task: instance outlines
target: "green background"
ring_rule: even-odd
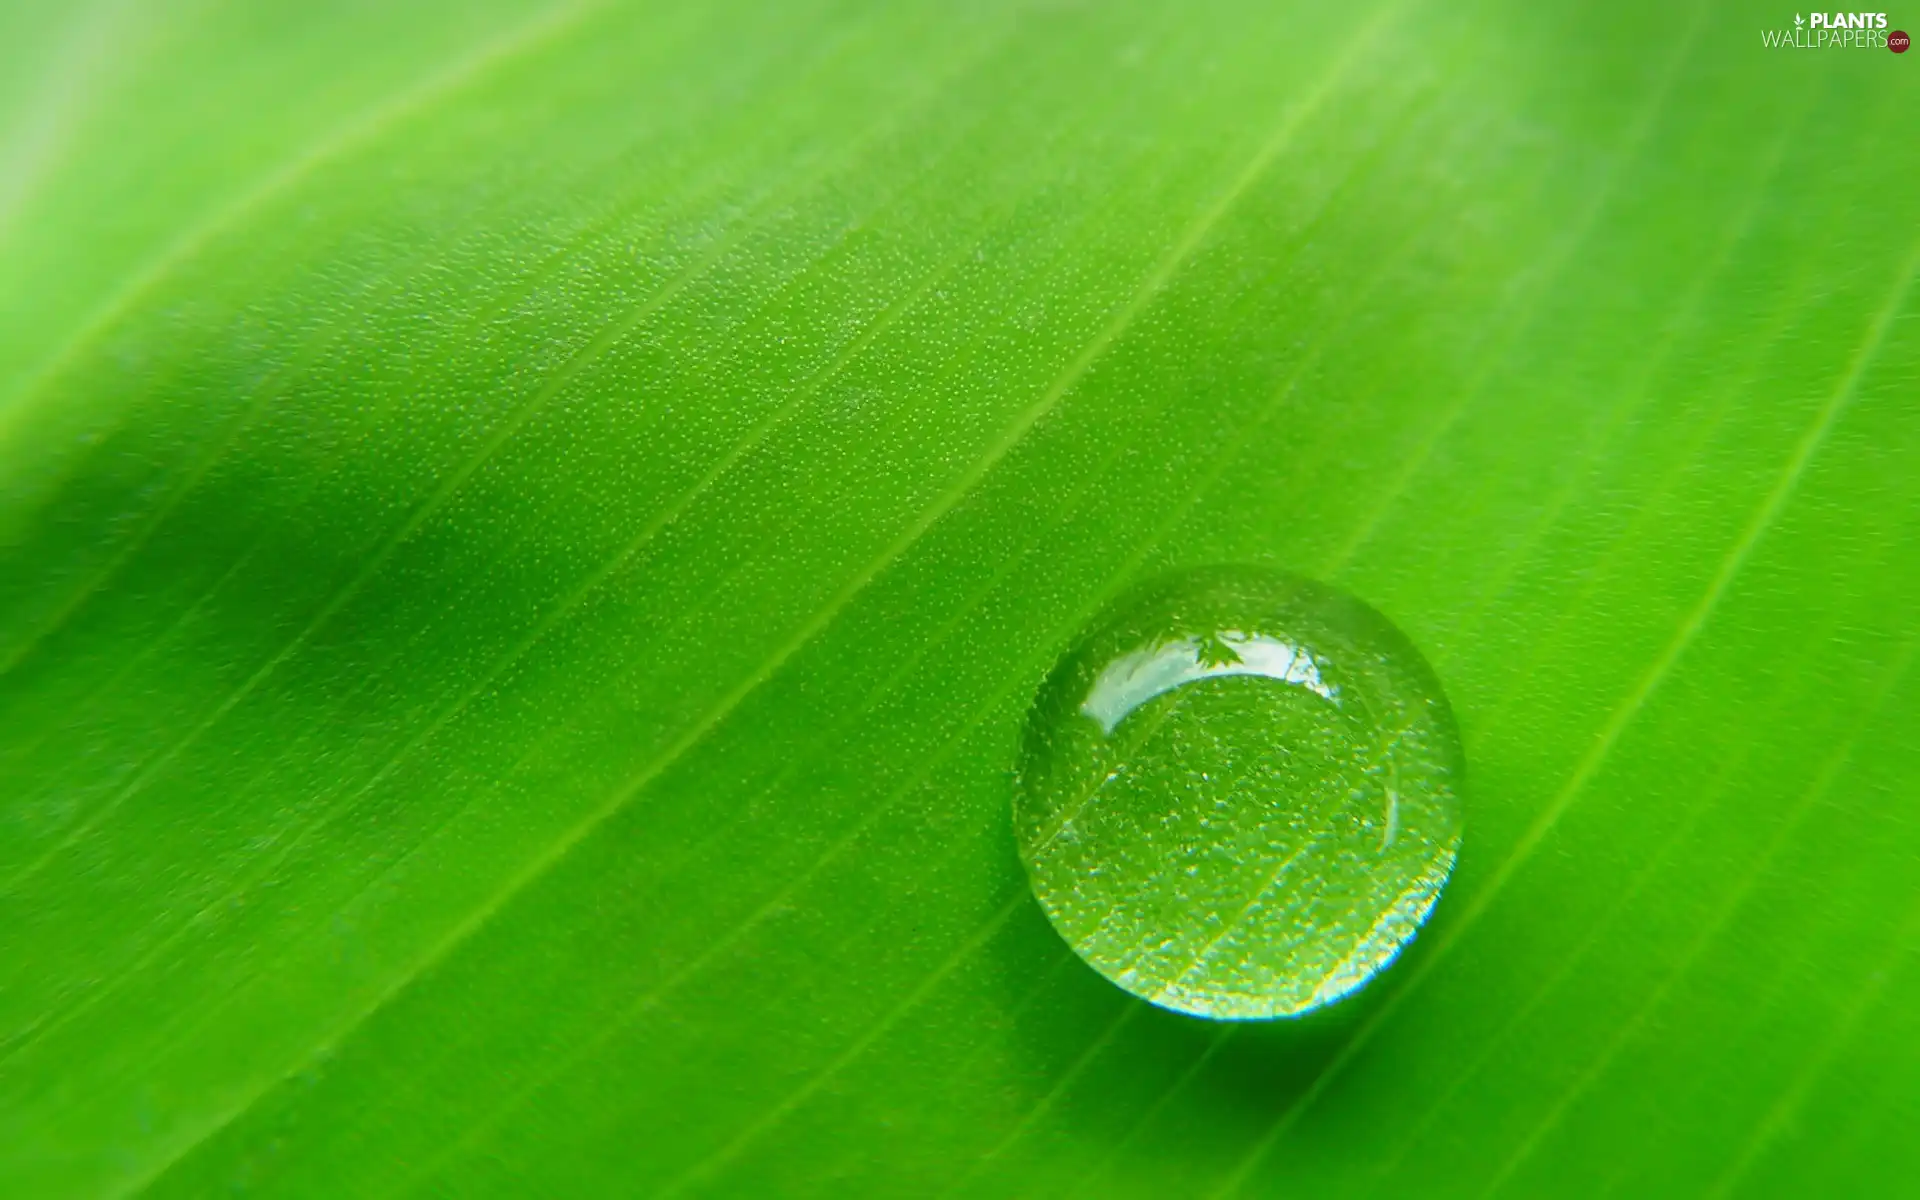
[[[844,4],[166,2],[0,6],[0,1191],[9,1195],[730,1193],[1265,1194],[1891,1193],[1920,1172],[1920,841],[1914,599],[1920,579],[1920,54],[1761,49],[1791,14],[1730,5]],[[1158,569],[1216,561],[1271,563],[1347,587],[1403,626],[1445,680],[1468,747],[1467,835],[1455,880],[1414,950],[1361,997],[1301,1024],[1211,1027],[1133,1002],[1070,956],[1027,893],[1008,826],[1009,776],[1024,711],[1052,659],[1108,596]]]

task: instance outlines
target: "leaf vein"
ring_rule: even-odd
[[[1701,596],[1627,698],[1614,711],[1568,779],[1454,923],[1405,981],[1369,1018],[1252,1149],[1219,1190],[1222,1195],[1241,1187],[1257,1163],[1404,1003],[1486,913],[1500,892],[1539,846],[1609,754],[1623,731],[1661,684],[1717,606],[1731,582],[1791,494],[1809,462],[1854,391],[1911,286],[1920,258],[1920,243],[1916,245],[1888,298],[1873,320],[1852,360],[1788,457],[1775,482],[1724,557]]]
[[[1551,1104],[1483,1189],[1482,1196],[1497,1193],[1534,1154],[1571,1108],[1605,1073],[1659,1007],[1689,973],[1754,891],[1763,875],[1849,763],[1863,731],[1872,721],[1893,688],[1911,664],[1916,643],[1910,639],[1883,674],[1873,701],[1859,719],[1849,724],[1848,732],[1779,825],[1763,851],[1729,893],[1712,920],[1704,926],[1663,981],[1644,1000],[1577,1080]]]
[[[76,354],[106,332],[135,303],[229,229],[321,167],[375,139],[397,123],[429,111],[490,72],[564,34],[609,4],[611,0],[583,0],[550,9],[486,42],[452,66],[404,88],[340,124],[199,223],[191,226],[137,271],[27,378],[12,402],[0,412],[0,446],[29,402]]]

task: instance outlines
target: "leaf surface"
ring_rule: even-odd
[[[180,0],[0,11],[0,1189],[11,1195],[768,1193],[1025,1194],[1884,1193],[1913,1172],[1920,682],[1912,668],[1920,477],[1920,170],[1906,147],[1920,89],[1911,55],[1763,48],[1780,15],[1724,6],[1107,4],[246,4]],[[1445,682],[1468,748],[1467,839],[1448,895],[1405,959],[1358,998],[1298,1024],[1210,1026],[1134,1002],[1073,958],[1029,895],[1009,831],[1009,777],[1024,713],[1052,660],[1109,597],[1160,570],[1216,562],[1267,563],[1346,587],[1404,627]]]

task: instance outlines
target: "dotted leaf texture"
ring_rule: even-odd
[[[1748,4],[1005,3],[101,0],[0,5],[0,1191],[10,1196],[846,1195],[975,1196],[1897,1194],[1920,1168],[1920,679],[1913,662],[1920,569],[1920,55],[1763,46],[1792,14]],[[1355,592],[1402,626],[1443,678],[1467,744],[1466,840],[1450,890],[1413,949],[1361,996],[1297,1023],[1208,1025],[1135,1002],[1073,958],[1031,899],[1009,829],[1010,776],[1025,711],[1052,661],[1111,596],[1165,569],[1237,561],[1301,572]]]

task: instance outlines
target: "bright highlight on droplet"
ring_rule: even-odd
[[[1014,802],[1015,830],[1036,896],[1063,938],[1096,970],[1130,992],[1175,1011],[1225,1020],[1300,1015],[1353,992],[1390,962],[1429,914],[1454,864],[1461,836],[1459,791],[1463,765],[1457,729],[1439,684],[1420,653],[1382,615],[1352,596],[1296,576],[1233,566],[1184,572],[1138,588],[1108,609],[1065,654],[1041,688],[1026,729]]]

